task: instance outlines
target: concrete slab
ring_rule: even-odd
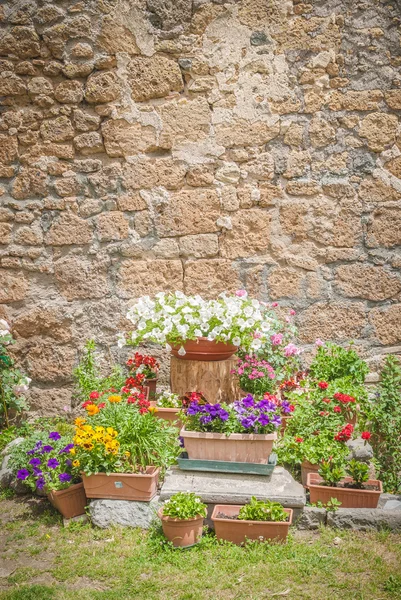
[[[269,500],[280,502],[283,506],[293,508],[303,508],[306,503],[305,491],[302,485],[295,481],[288,471],[281,467],[276,467],[270,477],[255,475],[247,475],[220,473],[181,471],[178,467],[173,467],[167,471],[160,493],[160,500],[165,501],[177,492],[184,491],[194,492],[201,497],[202,501],[208,504],[243,504],[248,501],[254,496],[261,500]]]

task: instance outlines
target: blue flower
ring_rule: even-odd
[[[28,470],[26,469],[19,469],[17,473],[17,479],[24,481],[24,480],[28,478],[30,474]]]
[[[29,462],[29,464],[33,466],[33,467],[37,467],[41,464],[41,460],[38,458],[32,458]]]
[[[267,426],[270,422],[269,416],[265,414],[264,415],[263,413],[259,416],[258,421],[261,426]]]
[[[56,431],[49,433],[49,439],[55,441],[61,439],[61,435]]]

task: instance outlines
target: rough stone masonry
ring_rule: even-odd
[[[308,349],[317,337],[342,341],[353,338],[361,352],[374,366],[385,352],[401,351],[401,137],[399,119],[401,108],[400,4],[395,0],[129,0],[13,0],[1,3],[0,66],[0,315],[12,321],[17,339],[15,355],[33,379],[30,401],[33,409],[53,415],[71,402],[71,371],[86,338],[96,337],[103,352],[117,356],[116,332],[125,328],[124,315],[129,298],[164,290],[179,290],[211,296],[243,286],[254,296],[296,308],[301,341]]]

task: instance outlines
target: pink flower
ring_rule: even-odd
[[[238,375],[242,375],[244,373],[244,369],[242,368],[238,368]]]
[[[296,311],[292,309],[289,311],[289,313],[292,317],[293,316],[296,314]]]
[[[284,353],[286,357],[292,356],[295,355],[299,355],[301,352],[301,350],[296,346],[292,343],[289,343],[284,349]]]
[[[324,342],[319,338],[317,338],[315,342],[315,345],[319,347],[324,345]]]
[[[237,290],[235,293],[236,296],[239,297],[247,297],[247,293],[246,290]]]
[[[259,332],[254,332],[253,337],[255,339],[261,338],[261,335],[263,335]]]
[[[279,303],[276,302],[272,303],[271,307],[272,306],[274,308],[278,306],[278,304]]]
[[[272,346],[273,345],[280,345],[282,342],[283,338],[283,334],[279,333],[280,334],[273,334],[271,337]]]

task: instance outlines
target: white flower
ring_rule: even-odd
[[[251,344],[251,348],[254,350],[259,350],[262,345],[262,343],[261,339],[257,338],[255,338],[252,342]]]
[[[118,348],[120,348],[124,347],[126,343],[125,334],[123,333],[119,333],[118,335],[118,339],[117,344]]]
[[[184,356],[186,353],[186,352],[183,346],[182,345],[178,351],[178,353],[180,356]]]
[[[5,335],[9,332],[11,328],[7,321],[3,319],[0,319],[0,328],[6,331],[6,333],[3,332],[5,331],[1,331],[0,334],[1,336],[2,334]]]
[[[241,345],[241,341],[240,337],[237,336],[232,339],[232,344],[236,346],[240,346]]]

